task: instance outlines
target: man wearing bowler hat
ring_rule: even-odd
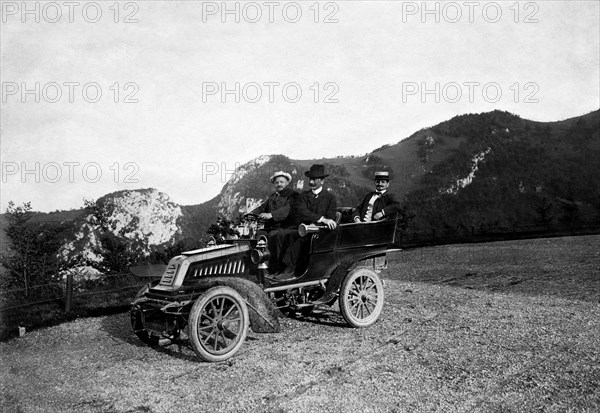
[[[381,220],[389,217],[393,217],[400,210],[401,206],[395,195],[387,191],[390,179],[389,172],[385,171],[377,171],[374,176],[375,191],[367,194],[361,203],[355,210],[353,217],[354,222],[369,222]]]
[[[331,230],[335,229],[337,225],[335,220],[337,208],[337,201],[334,195],[323,188],[324,179],[329,175],[325,173],[325,165],[315,164],[304,174],[309,180],[310,190],[303,192],[296,196],[291,206],[292,208],[290,213],[295,224],[292,228],[285,230],[285,244],[287,248],[283,257],[283,262],[286,266],[283,272],[272,277],[273,280],[282,281],[286,281],[296,277],[296,267],[299,259],[303,253],[303,247],[308,239],[300,237],[297,230],[298,225],[303,224],[320,224],[325,226]]]
[[[274,273],[278,272],[283,269],[281,265],[283,250],[284,229],[290,227],[293,223],[290,216],[291,200],[296,193],[288,186],[292,178],[289,173],[282,171],[277,171],[270,177],[270,181],[273,183],[275,190],[260,206],[249,212],[249,214],[258,215],[260,219],[265,220],[265,230],[268,231],[268,244],[271,255],[269,272]]]

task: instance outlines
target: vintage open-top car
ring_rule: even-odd
[[[340,313],[351,327],[366,327],[375,322],[381,313],[384,303],[383,285],[378,273],[386,267],[386,253],[393,247],[397,223],[396,218],[368,223],[341,223],[334,231],[310,225],[300,225],[299,234],[308,238],[308,255],[296,278],[285,282],[272,281],[268,276],[268,252],[267,237],[260,235],[259,223],[250,221],[252,238],[227,241],[223,244],[186,252],[171,259],[159,279],[145,287],[135,297],[131,310],[131,322],[136,335],[144,342],[151,345],[167,345],[175,343],[189,343],[199,357],[207,361],[223,361],[233,356],[243,344],[249,327],[255,332],[279,332],[279,312],[310,314],[317,305],[332,305],[339,299]]]

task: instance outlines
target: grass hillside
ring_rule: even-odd
[[[463,227],[510,228],[518,226],[540,224],[548,226],[560,224],[573,225],[583,221],[596,220],[600,217],[600,183],[596,178],[600,165],[600,141],[599,112],[560,122],[544,123],[528,121],[508,113],[497,111],[479,115],[463,115],[433,127],[430,131],[446,141],[459,138],[463,140],[451,154],[431,168],[418,189],[406,194],[408,207],[415,214],[414,231],[427,231],[436,228],[441,231]],[[456,185],[472,171],[473,175],[471,182],[464,186]],[[479,163],[473,162],[480,155]]]

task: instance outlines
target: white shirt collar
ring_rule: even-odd
[[[310,190],[314,193],[312,194],[318,195],[323,189],[322,185],[321,187],[320,187],[317,189],[316,190],[312,189]]]

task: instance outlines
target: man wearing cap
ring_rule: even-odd
[[[354,222],[370,222],[384,219],[387,217],[393,217],[401,208],[400,202],[396,199],[395,195],[388,192],[387,189],[389,185],[389,172],[385,171],[375,172],[374,181],[376,190],[366,195],[361,204],[355,210],[353,217]]]
[[[288,218],[290,210],[290,196],[293,191],[288,186],[291,180],[291,175],[283,171],[278,171],[271,176],[270,181],[274,184],[275,192],[268,197],[260,206],[249,212],[251,214],[257,215],[262,219],[267,221],[267,227],[272,228],[281,228],[284,221]]]
[[[303,192],[294,198],[292,202],[290,215],[294,221],[294,225],[291,229],[285,230],[285,244],[287,248],[283,257],[283,262],[286,266],[283,272],[271,278],[278,281],[284,281],[295,278],[296,266],[301,255],[303,253],[302,248],[309,238],[301,238],[297,231],[298,224],[320,224],[325,226],[331,230],[336,228],[337,225],[335,220],[337,208],[337,201],[334,195],[323,188],[324,179],[329,175],[325,173],[324,165],[315,164],[304,174],[309,180],[310,190]]]
[[[291,180],[291,175],[283,171],[278,171],[273,174],[270,179],[275,188],[275,192],[268,197],[260,206],[249,212],[249,214],[258,215],[260,219],[265,220],[265,228],[268,232],[269,248],[271,254],[270,265],[270,272],[274,273],[279,271],[281,265],[283,249],[283,242],[284,238],[283,229],[293,225],[290,215],[291,200],[296,193],[288,186]]]

